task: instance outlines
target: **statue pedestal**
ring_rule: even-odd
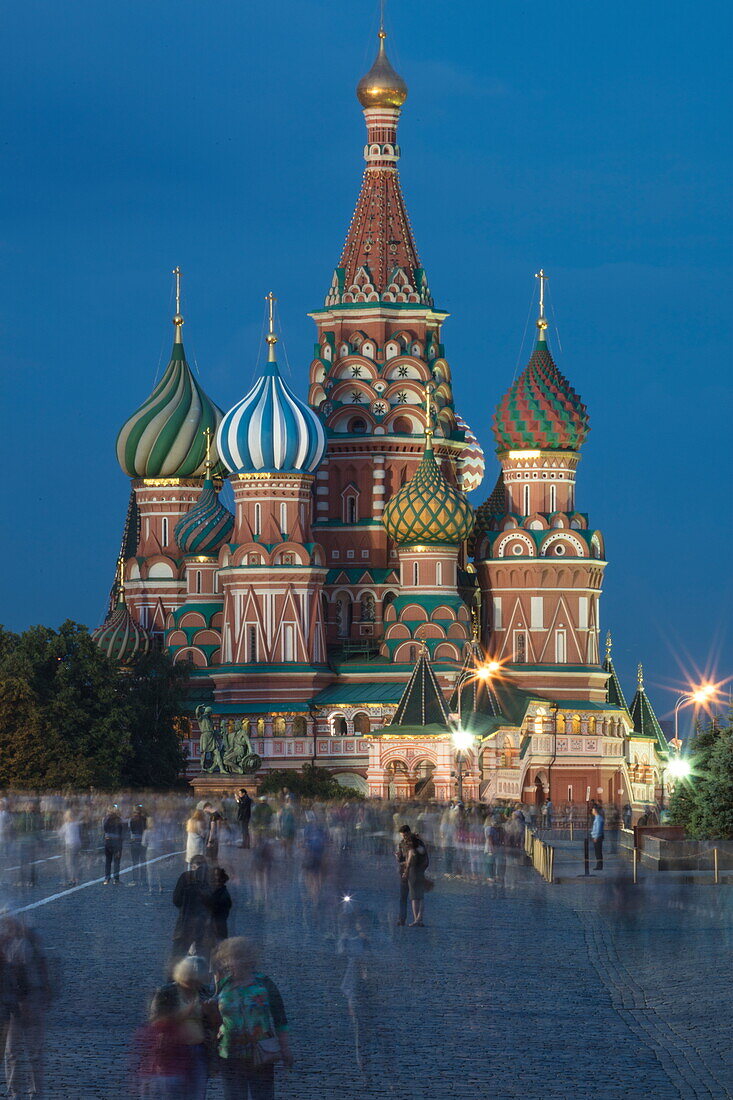
[[[201,772],[189,780],[189,784],[193,789],[194,795],[197,801],[208,799],[212,801],[227,797],[234,798],[239,790],[244,787],[253,799],[257,799],[261,777],[260,773],[244,775]]]

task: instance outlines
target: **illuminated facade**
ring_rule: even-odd
[[[583,802],[588,790],[607,801],[650,802],[660,781],[667,745],[657,725],[636,730],[607,653],[603,665],[599,653],[601,583],[606,562],[603,539],[576,505],[575,474],[589,426],[585,406],[555,365],[547,343],[542,273],[537,342],[528,366],[498,405],[493,427],[501,470],[495,488],[475,514],[466,497],[484,478],[484,455],[475,435],[456,411],[442,331],[447,314],[436,306],[415,243],[399,181],[398,123],[408,88],[389,63],[381,30],[377,58],[357,89],[367,128],[364,177],[351,224],[322,306],[311,314],[317,329],[306,404],[296,396],[278,372],[271,294],[268,364],[251,390],[225,414],[195,381],[184,354],[179,293],[172,357],[160,384],[120,430],[116,454],[133,487],[122,552],[124,579],[97,639],[111,655],[123,660],[156,638],[178,660],[193,663],[191,709],[204,702],[223,730],[244,723],[266,769],[320,762],[376,797],[432,792],[439,800],[455,796],[455,756],[450,733],[459,725],[475,734],[474,747],[465,753],[463,788],[470,798]],[[194,770],[199,769],[198,730],[192,716],[189,747]],[[229,478],[235,510],[226,509],[218,494]],[[642,687],[637,712],[651,710]]]

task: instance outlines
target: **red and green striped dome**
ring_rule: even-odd
[[[497,407],[493,428],[498,451],[531,449],[542,450],[577,451],[582,445],[589,431],[589,422],[586,407],[568,381],[557,368],[545,340],[539,338],[527,366]]]

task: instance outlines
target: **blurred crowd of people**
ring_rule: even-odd
[[[551,805],[432,803],[401,804],[346,798],[340,802],[299,801],[286,787],[276,796],[257,796],[242,788],[230,797],[196,802],[185,794],[98,793],[42,795],[10,794],[0,800],[0,874],[6,888],[59,884],[71,889],[93,885],[137,887],[140,899],[161,894],[161,904],[171,904],[171,934],[162,984],[149,990],[148,1018],[135,1039],[133,1092],[145,1100],[204,1100],[209,1077],[220,1074],[227,1099],[269,1100],[274,1095],[276,1063],[292,1066],[285,1007],[277,987],[260,965],[252,941],[234,934],[238,913],[265,914],[293,884],[304,935],[314,931],[332,939],[343,966],[341,989],[353,1027],[357,1064],[366,1067],[364,989],[380,919],[352,903],[349,893],[348,860],[397,859],[392,924],[424,927],[426,898],[437,876],[504,886],[509,862],[518,863],[526,829],[547,830],[586,824],[587,808]],[[7,1095],[42,1095],[45,1018],[53,987],[44,950],[37,934],[9,911],[1,919],[0,950]],[[597,859],[604,830],[626,824],[626,812],[599,808],[592,816]],[[172,859],[185,864],[171,890],[160,870]]]

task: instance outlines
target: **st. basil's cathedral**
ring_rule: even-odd
[[[119,570],[107,620],[94,636],[109,656],[122,661],[155,644],[192,666],[190,712],[185,721],[190,776],[202,770],[197,713],[219,736],[243,729],[267,771],[315,763],[371,796],[456,798],[456,729],[471,734],[460,759],[462,792],[471,799],[567,803],[596,798],[639,808],[658,797],[669,749],[640,679],[629,707],[612,664],[610,637],[600,653],[600,597],[606,560],[603,536],[576,507],[576,472],[589,429],[586,407],[555,363],[548,345],[543,272],[539,274],[538,336],[528,364],[499,402],[492,422],[499,472],[489,498],[474,512],[466,497],[484,481],[484,455],[477,438],[456,410],[442,330],[447,313],[437,308],[416,247],[399,181],[397,127],[408,89],[387,58],[384,30],[380,30],[376,61],[356,87],[367,128],[364,178],[344,247],[321,307],[311,313],[317,332],[306,403],[296,396],[279,372],[272,294],[265,369],[251,390],[225,414],[206,393],[186,362],[178,300],[170,362],[153,392],[122,426],[117,441],[117,460],[132,486]],[[226,478],[234,494],[234,514],[219,499]]]

